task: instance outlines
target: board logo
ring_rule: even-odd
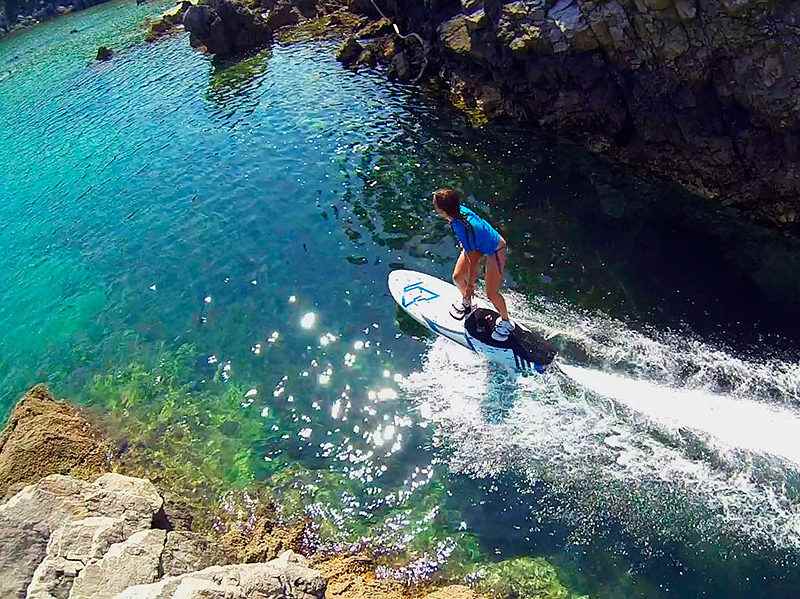
[[[403,290],[402,303],[402,307],[407,308],[421,302],[433,301],[441,296],[439,294],[424,287],[421,281],[406,286]]]

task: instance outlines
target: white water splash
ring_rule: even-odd
[[[550,514],[574,526],[573,542],[587,541],[611,519],[647,547],[656,539],[692,544],[728,538],[753,547],[800,547],[800,508],[795,499],[800,471],[800,367],[788,362],[752,363],[694,341],[688,342],[671,335],[648,337],[610,319],[570,313],[564,306],[549,304],[545,313],[529,309],[517,297],[511,299],[516,314],[542,329],[553,328],[557,320],[563,336],[574,341],[592,366],[562,365],[567,377],[553,371],[542,377],[521,378],[499,371],[474,354],[441,338],[432,344],[421,371],[410,375],[402,384],[407,394],[418,401],[421,414],[437,426],[436,442],[446,448],[451,470],[475,477],[488,477],[508,472],[523,476],[532,485],[543,483],[554,502],[563,506],[560,514]]]

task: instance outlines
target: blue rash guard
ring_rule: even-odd
[[[486,255],[492,255],[498,250],[501,238],[499,233],[486,221],[468,208],[461,206],[459,211],[471,226],[471,230],[468,230],[461,221],[454,219],[451,222],[451,227],[462,247],[465,252],[477,251]]]

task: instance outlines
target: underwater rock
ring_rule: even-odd
[[[202,47],[211,54],[227,56],[239,53],[262,46],[272,40],[272,30],[266,20],[258,13],[233,0],[207,0],[209,2],[188,7],[183,18],[183,24],[190,33],[190,44],[196,48]]]
[[[105,46],[100,46],[97,51],[96,58],[97,61],[106,61],[110,59],[113,55],[113,51],[109,48]]]
[[[468,587],[461,585],[453,585],[436,590],[426,595],[424,599],[478,599],[481,597],[475,591]]]
[[[110,448],[102,433],[82,415],[77,408],[67,403],[56,401],[44,384],[31,389],[18,403],[12,412],[0,437],[0,498],[50,474],[69,474],[83,478],[90,478],[108,470]]]
[[[535,597],[539,599],[579,599],[560,583],[557,570],[545,560],[540,558],[520,557],[495,563],[482,567],[477,574],[480,578],[478,590],[491,596],[508,597]]]

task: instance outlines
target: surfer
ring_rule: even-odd
[[[461,321],[472,312],[472,301],[481,261],[485,261],[485,277],[486,295],[500,315],[496,322],[492,337],[495,341],[505,341],[516,327],[509,317],[506,303],[499,290],[502,283],[506,259],[506,241],[490,224],[468,208],[462,205],[459,193],[451,188],[442,188],[433,193],[433,204],[436,212],[448,221],[462,248],[453,273],[453,280],[462,295],[462,303],[453,305],[451,315]]]

